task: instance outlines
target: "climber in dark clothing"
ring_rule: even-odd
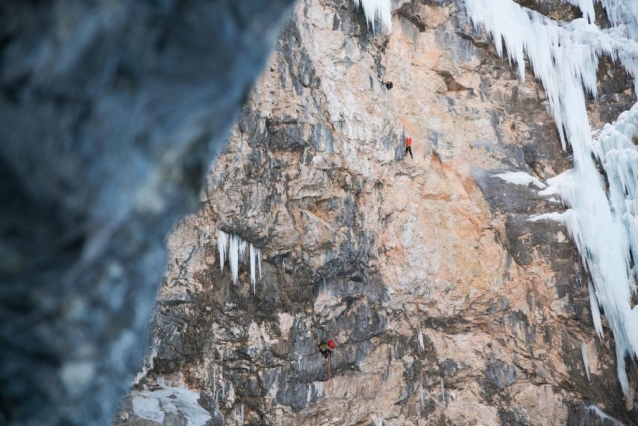
[[[393,83],[390,81],[382,81],[382,84],[389,90],[393,88]]]
[[[407,137],[406,140],[406,148],[405,153],[407,156],[408,152],[413,160],[413,154],[411,149],[412,141],[411,137]]]

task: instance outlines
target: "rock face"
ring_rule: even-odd
[[[569,153],[562,151],[554,124],[546,110],[543,90],[530,74],[522,83],[506,63],[495,55],[490,39],[473,29],[460,1],[393,1],[393,33],[375,35],[349,0],[305,0],[298,3],[225,149],[209,172],[201,210],[180,222],[169,237],[170,260],[151,327],[150,347],[144,366],[114,425],[190,424],[567,425],[614,424],[603,411],[627,424],[638,424],[635,399],[625,401],[616,378],[613,341],[595,337],[587,288],[587,274],[562,224],[529,221],[530,216],[565,209],[557,200],[541,196],[534,184],[517,185],[495,175],[522,171],[543,180],[570,168]],[[590,102],[591,122],[599,126],[636,102],[630,79],[609,60],[600,66],[600,97]],[[240,262],[239,280],[234,284],[227,265],[221,270],[218,237],[220,231],[239,236],[263,251],[262,275],[252,287],[248,257]],[[209,413],[197,422],[189,410],[165,409],[159,394],[168,393],[178,402],[186,388],[199,393],[198,405]],[[569,5],[547,0],[521,2],[553,17],[572,19],[578,12]],[[331,360],[332,378],[315,344],[332,337],[338,344]],[[404,137],[412,137],[414,158],[404,156]],[[142,405],[151,404],[167,415],[155,419]],[[392,80],[395,88],[387,90],[381,81]]]
[[[145,346],[146,328],[166,261],[165,236],[178,218],[196,208],[204,174],[214,151],[220,149],[278,33],[280,17],[293,0],[258,0],[239,4],[233,0],[199,1],[128,2],[64,0],[37,2],[6,0],[0,6],[0,352],[0,425],[78,425],[107,424],[139,367]]]

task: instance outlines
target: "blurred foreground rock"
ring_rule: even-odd
[[[46,2],[7,0],[0,5],[0,343],[0,425],[101,425],[108,423],[140,364],[146,341],[145,331],[166,262],[165,235],[180,217],[198,207],[202,178],[215,152],[219,151],[278,34],[279,21],[293,0],[213,1],[99,1],[61,0]]]

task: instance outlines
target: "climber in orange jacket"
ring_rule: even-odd
[[[405,154],[407,155],[408,151],[409,152],[412,159],[413,159],[413,155],[411,147],[412,143],[412,141],[411,137],[407,137],[406,140],[406,147]]]

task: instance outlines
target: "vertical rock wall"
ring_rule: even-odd
[[[596,406],[628,424],[638,421],[633,400],[625,401],[615,375],[613,342],[595,337],[587,290],[587,275],[563,225],[528,221],[529,216],[563,209],[558,200],[540,196],[536,185],[515,185],[494,175],[521,170],[543,181],[570,167],[569,152],[563,152],[541,88],[531,75],[521,84],[507,63],[494,55],[491,41],[472,29],[460,1],[394,1],[392,34],[373,33],[351,1],[305,0],[298,3],[224,151],[210,171],[201,211],[183,220],[169,237],[170,259],[151,329],[151,343],[145,367],[116,421],[116,425],[185,424],[186,415],[178,411],[154,423],[134,405],[154,399],[158,389],[188,388],[200,393],[199,405],[208,411],[210,424],[313,424],[594,425],[611,424],[595,413]],[[609,61],[600,68],[601,98],[591,101],[592,123],[603,124],[636,101],[629,78]],[[232,284],[228,267],[220,270],[217,238],[219,230],[238,235],[263,250],[263,276],[252,290],[247,259],[241,265],[238,284]],[[570,18],[578,12],[570,6],[546,1],[525,3],[551,16]],[[315,344],[332,337],[338,345],[332,359],[332,379]],[[414,159],[404,156],[404,137],[413,137]],[[582,347],[586,350],[590,379],[586,376]],[[387,90],[381,80],[392,80],[395,88]]]

